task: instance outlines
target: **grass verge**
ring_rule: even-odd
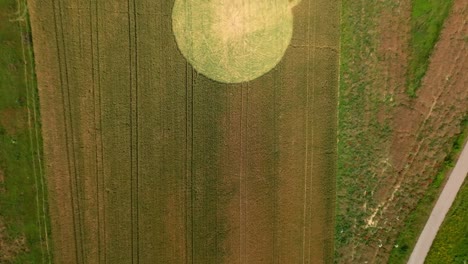
[[[363,1],[342,0],[341,31],[341,62],[339,96],[338,154],[337,193],[335,236],[335,263],[341,263],[347,260],[360,258],[362,254],[361,248],[356,248],[369,243],[366,237],[374,238],[374,230],[364,228],[364,221],[371,212],[362,209],[362,205],[366,204],[369,208],[376,208],[376,202],[372,195],[372,191],[379,183],[377,177],[371,177],[382,170],[381,160],[383,159],[384,147],[391,135],[391,129],[389,120],[379,121],[378,113],[383,109],[387,110],[393,107],[390,97],[382,96],[381,91],[372,88],[384,86],[381,82],[377,84],[377,76],[381,76],[378,66],[378,57],[371,55],[377,53],[379,39],[377,34],[378,18],[382,11],[383,6],[377,1],[361,2]]]
[[[51,258],[49,253],[50,244],[48,240],[49,234],[49,221],[47,215],[45,184],[42,172],[42,141],[39,133],[40,129],[37,92],[33,67],[30,32],[25,4],[12,0],[0,0],[0,56],[0,246],[0,263],[44,263],[49,262]]]
[[[468,134],[468,117],[467,115],[461,123],[461,132],[454,137],[452,150],[447,156],[442,167],[434,178],[425,195],[419,202],[416,208],[408,217],[395,243],[399,247],[395,247],[391,252],[389,263],[405,263],[409,257],[424,226],[427,221],[435,203],[442,189],[441,188],[446,180],[446,176],[454,166],[467,138]],[[442,263],[450,263],[448,262],[439,262]]]
[[[466,263],[468,260],[468,235],[468,182],[466,179],[463,185],[443,224],[442,225],[427,257],[425,263],[429,264],[450,263]]]
[[[453,0],[412,0],[411,26],[410,55],[407,80],[408,92],[410,96],[415,97],[416,93],[427,70],[432,52],[442,30],[443,24],[446,19],[453,4]]]

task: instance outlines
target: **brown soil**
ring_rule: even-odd
[[[1,192],[5,191],[4,187],[3,184],[4,186],[5,176],[4,172],[0,167],[0,192]]]
[[[415,202],[423,195],[432,177],[437,171],[451,147],[451,138],[459,132],[459,124],[468,112],[468,82],[465,74],[468,70],[468,62],[467,58],[468,44],[463,38],[468,34],[468,26],[466,22],[466,18],[468,3],[462,0],[455,0],[453,9],[446,22],[439,41],[436,46],[425,78],[415,100],[406,100],[397,110],[395,120],[395,132],[392,144],[393,148],[391,154],[395,168],[398,172],[397,180],[393,187],[401,186],[401,194],[388,208],[388,212],[382,217],[388,217],[388,215],[405,214],[415,206]],[[412,199],[407,199],[405,193],[411,193]]]
[[[382,242],[382,247],[373,246],[374,250],[368,250],[364,257],[371,260],[371,263],[379,263],[387,258],[398,233],[398,228],[403,225],[405,216],[411,211],[430,183],[429,179],[433,177],[442,163],[451,146],[450,139],[458,132],[458,127],[462,118],[468,113],[468,99],[467,80],[463,75],[468,69],[468,63],[466,59],[467,45],[463,38],[468,32],[468,28],[464,20],[466,13],[467,2],[461,0],[457,0],[452,11],[445,25],[430,62],[429,68],[415,99],[409,98],[405,92],[405,68],[406,60],[404,48],[395,54],[388,64],[388,72],[395,75],[390,79],[395,81],[391,85],[395,90],[395,99],[397,106],[394,112],[392,125],[394,132],[388,157],[392,166],[391,174],[385,175],[386,179],[376,191],[375,197],[381,205],[379,212],[374,219],[377,227],[387,231],[379,231],[375,234]],[[405,38],[397,37],[406,31],[398,26],[388,25],[383,33],[388,34],[388,29],[396,28],[394,37],[382,42],[382,44],[392,46],[400,38],[400,47],[404,47]],[[401,18],[393,22],[394,25],[408,25],[408,19]],[[391,220],[398,217],[397,221]]]
[[[28,126],[27,121],[27,109],[25,108],[8,108],[10,109],[5,109],[1,111],[0,112],[0,125],[6,130],[7,134],[11,135],[15,135],[18,131],[24,131],[27,127]]]
[[[365,219],[356,219],[352,231],[354,235],[353,240],[344,248],[339,249],[342,263],[386,263],[399,231],[408,215],[414,208],[417,202],[423,195],[432,178],[440,167],[451,146],[451,138],[456,134],[461,120],[468,112],[468,83],[463,73],[468,71],[467,50],[467,43],[464,39],[468,32],[468,27],[465,22],[467,3],[462,0],[456,0],[453,9],[446,22],[439,41],[436,46],[425,78],[416,98],[409,98],[406,92],[406,72],[408,60],[408,43],[410,35],[410,1],[395,1],[382,8],[382,12],[378,14],[379,22],[375,34],[378,38],[377,53],[378,60],[373,59],[374,55],[367,50],[360,54],[376,73],[364,96],[368,99],[368,112],[376,113],[377,120],[383,124],[388,123],[393,131],[389,139],[378,146],[374,157],[376,168],[370,169],[377,182],[372,187],[370,200],[361,207],[365,215]],[[379,103],[374,107],[375,102],[383,102],[388,97],[390,103]],[[368,134],[370,139],[373,131],[369,128]],[[369,182],[364,180],[364,186],[369,187]]]
[[[36,66],[36,73],[38,77],[38,88],[41,101],[41,118],[44,147],[45,171],[48,176],[48,191],[51,226],[53,240],[54,262],[61,263],[73,263],[77,261],[74,219],[73,207],[71,201],[73,195],[70,191],[70,171],[65,130],[67,125],[63,123],[64,112],[64,104],[60,92],[62,85],[60,81],[61,72],[57,61],[59,56],[56,43],[49,40],[56,39],[56,32],[54,32],[53,13],[55,7],[49,2],[27,1],[31,18]],[[37,20],[43,21],[49,26],[43,27],[38,23],[33,22]],[[50,177],[50,175],[60,175],[60,177]]]
[[[421,137],[429,132],[428,136],[436,137],[441,136],[449,136],[456,133],[457,122],[452,122],[459,119],[467,109],[465,102],[467,94],[466,86],[467,82],[462,73],[467,68],[466,53],[467,43],[462,39],[466,35],[467,27],[464,18],[466,11],[466,3],[462,1],[455,1],[453,9],[445,25],[433,54],[429,68],[415,100],[407,98],[402,99],[402,105],[397,109],[396,116],[402,116],[406,118],[395,118],[396,133],[394,140],[392,154],[395,166],[398,171],[402,171],[405,164],[411,163],[419,151],[422,141],[430,142],[431,138]],[[416,153],[414,157],[409,157],[409,153]],[[440,135],[433,135],[436,131]],[[428,153],[431,157],[435,154]],[[407,153],[405,156],[400,153]],[[444,127],[444,123],[449,124]],[[443,120],[447,121],[438,123]]]
[[[21,236],[13,240],[9,238],[6,232],[6,227],[3,219],[0,216],[0,263],[5,264],[13,263],[16,257],[19,253],[24,252],[28,250],[26,243],[26,239],[25,236]],[[1,177],[1,170],[0,175]]]

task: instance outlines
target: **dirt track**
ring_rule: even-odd
[[[423,264],[425,259],[436,236],[438,231],[444,220],[446,215],[455,199],[458,192],[468,174],[468,144],[466,144],[462,152],[456,165],[452,171],[446,184],[437,202],[434,207],[430,216],[421,234],[408,262],[408,264]]]
[[[342,80],[340,102],[340,143],[339,164],[343,164],[339,171],[338,208],[337,218],[342,219],[338,224],[337,240],[341,244],[336,248],[340,263],[368,262],[373,263],[387,263],[391,251],[401,251],[412,246],[396,240],[408,217],[434,180],[453,144],[453,138],[460,130],[460,124],[468,110],[467,77],[463,74],[468,70],[467,51],[467,43],[464,39],[468,29],[465,23],[467,4],[464,0],[455,0],[430,59],[427,73],[415,98],[410,98],[407,93],[406,76],[409,57],[408,44],[411,38],[411,1],[398,0],[377,2],[359,1],[348,1],[343,3],[343,17]]]
[[[272,263],[331,263],[333,256],[334,201],[336,148],[336,113],[339,40],[339,3],[335,1],[303,1],[294,11],[294,33],[292,43],[280,65],[264,76],[251,82],[238,85],[227,85],[214,82],[195,72],[178,51],[171,29],[171,12],[174,1],[43,1],[29,0],[40,94],[55,257],[57,263]]]

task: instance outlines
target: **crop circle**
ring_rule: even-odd
[[[280,62],[292,38],[293,20],[290,3],[286,0],[281,1],[261,0],[250,1],[242,0],[223,0],[211,1],[177,0],[174,6],[172,15],[173,31],[180,51],[198,72],[214,80],[225,83],[237,83],[249,81],[258,78],[272,69]]]

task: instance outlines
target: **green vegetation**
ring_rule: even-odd
[[[393,105],[391,98],[382,96],[377,89],[371,89],[372,85],[377,87],[376,80],[369,76],[379,76],[376,57],[371,55],[376,53],[378,38],[375,32],[377,20],[382,9],[381,3],[377,1],[361,1],[343,0],[342,5],[341,40],[341,50],[340,95],[347,95],[339,97],[338,160],[337,185],[337,208],[335,234],[336,249],[335,262],[340,264],[342,259],[350,260],[350,248],[368,243],[375,238],[374,229],[362,229],[363,220],[367,218],[369,211],[361,210],[363,204],[367,204],[368,208],[376,208],[375,200],[372,195],[372,190],[379,184],[377,177],[368,177],[383,169],[381,162],[384,147],[389,141],[391,130],[388,120],[380,121],[378,117],[379,109],[391,109]]]
[[[412,11],[411,18],[412,34],[410,44],[410,60],[409,60],[407,81],[408,87],[408,92],[411,96],[415,96],[417,91],[421,84],[421,81],[427,70],[430,56],[439,37],[444,22],[448,15],[454,0],[412,0]]]
[[[453,263],[466,263],[468,260],[468,212],[468,182],[466,179],[461,189],[444,222],[440,229],[431,249],[426,259],[426,264]]]
[[[441,185],[445,182],[446,176],[454,166],[458,155],[462,149],[465,141],[468,135],[468,116],[464,118],[461,124],[461,132],[454,138],[452,150],[446,157],[443,165],[426,192],[424,197],[420,200],[416,208],[409,216],[405,223],[405,225],[402,229],[396,242],[399,248],[394,248],[391,253],[389,260],[389,263],[405,263],[411,253],[422,230],[433,208],[433,206],[439,196],[441,189]],[[438,262],[441,263],[451,263],[449,262]]]
[[[42,263],[50,259],[47,248],[51,246],[47,241],[49,225],[46,215],[47,209],[41,158],[42,152],[39,131],[36,87],[34,79],[32,54],[30,42],[30,34],[27,15],[19,10],[25,10],[24,7],[17,9],[16,0],[0,0],[0,54],[0,246],[0,263]]]

